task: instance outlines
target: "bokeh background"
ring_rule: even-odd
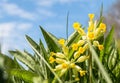
[[[103,3],[103,14],[105,18],[105,20],[104,20],[107,24],[108,28],[109,27],[113,24],[115,24],[116,28],[116,36],[115,36],[118,40],[120,37],[120,27],[119,29],[120,23],[120,1],[118,0],[0,0],[0,41],[2,53],[9,53],[6,51],[11,50],[19,49],[22,50],[27,49],[30,53],[31,51],[31,49],[25,39],[25,34],[29,35],[31,37],[37,42],[41,39],[43,40],[43,38],[39,28],[39,26],[41,26],[46,30],[52,33],[58,37],[59,38],[66,38],[66,21],[68,11],[69,13],[69,29],[68,27],[69,35],[72,31],[73,33],[72,23],[76,21],[80,22],[83,26],[87,27],[88,21],[88,14],[90,13],[94,13],[95,15],[96,20],[99,16],[101,6]]]

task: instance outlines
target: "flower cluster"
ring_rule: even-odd
[[[50,53],[50,57],[49,60],[51,64],[54,63],[56,63],[57,64],[53,70],[56,71],[60,71],[62,76],[68,69],[74,69],[78,72],[79,72],[81,77],[85,75],[87,71],[83,70],[79,65],[76,64],[79,63],[83,62],[88,59],[89,59],[89,55],[90,57],[89,53],[87,53],[89,54],[85,53],[89,48],[88,40],[89,41],[93,44],[91,45],[93,45],[97,47],[100,51],[104,49],[103,45],[99,43],[98,38],[104,34],[106,30],[106,25],[104,23],[100,23],[98,27],[97,26],[97,21],[94,21],[94,14],[90,14],[88,15],[89,17],[89,21],[88,32],[86,33],[79,22],[77,22],[73,23],[73,28],[80,34],[82,38],[78,41],[74,43],[70,46],[69,47],[64,43],[66,42],[65,39],[61,39],[57,42],[61,45],[62,51],[60,52],[55,53],[53,52]],[[72,57],[73,58],[69,58],[70,50],[71,49],[73,50]]]

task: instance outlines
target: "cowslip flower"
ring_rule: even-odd
[[[104,46],[102,45],[98,45],[98,49],[101,50],[105,49],[104,48]]]
[[[79,45],[75,43],[73,45],[72,43],[72,48],[74,51],[77,50]]]
[[[65,42],[65,40],[64,39],[60,39],[58,42],[59,44],[63,46]]]
[[[104,23],[100,23],[100,24],[99,28],[104,32],[106,32],[106,25]]]
[[[82,70],[78,71],[80,72],[80,75],[81,77],[85,75],[86,73],[86,71]]]
[[[75,22],[73,25],[73,27],[76,31],[77,30],[80,28],[81,24],[79,22]]]
[[[88,14],[90,20],[94,20],[93,19],[95,15],[93,14]]]
[[[95,33],[93,32],[88,32],[87,36],[89,40],[94,40],[95,37]]]

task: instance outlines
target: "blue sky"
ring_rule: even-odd
[[[30,36],[37,42],[41,39],[43,40],[43,37],[40,31],[39,26],[40,25],[46,30],[52,33],[58,37],[59,38],[66,38],[65,34],[66,22],[66,18],[68,10],[69,12],[69,34],[73,32],[72,23],[76,21],[80,22],[83,26],[87,27],[88,15],[90,13],[95,13],[96,17],[96,19],[99,15],[101,5],[103,2],[104,8],[104,16],[107,12],[107,9],[116,1],[114,0],[0,0],[0,42],[2,45],[2,52],[5,53],[10,49],[18,49],[22,50],[27,49],[29,52],[30,48],[26,40],[25,39],[25,34],[29,35]]]

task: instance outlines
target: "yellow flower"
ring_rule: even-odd
[[[95,36],[94,32],[88,32],[88,39],[92,40],[96,37]]]
[[[80,75],[81,77],[85,75],[86,73],[86,71],[82,70],[78,71],[80,72]]]
[[[79,57],[77,61],[75,62],[81,63],[79,62],[83,62],[89,58],[89,56],[85,56],[87,55]]]
[[[60,39],[58,42],[59,44],[63,46],[65,42],[65,40],[64,39]]]
[[[51,64],[52,63],[55,61],[55,58],[51,56],[50,56],[49,60]]]
[[[88,14],[88,15],[90,19],[90,21],[93,20],[94,16],[94,14]]]
[[[106,25],[104,23],[100,23],[100,24],[99,28],[104,32],[106,32]]]
[[[105,49],[104,48],[104,46],[102,45],[98,45],[98,49],[101,50]]]
[[[80,28],[81,24],[79,22],[75,22],[74,24],[73,22],[73,27],[76,31],[77,30]]]
[[[78,49],[78,44],[75,44],[75,42],[72,46],[72,48],[74,51]]]
[[[79,50],[78,50],[82,55],[84,53],[85,49],[83,47],[79,47]]]
[[[69,66],[69,64],[67,63],[62,63],[62,69],[68,68]]]

